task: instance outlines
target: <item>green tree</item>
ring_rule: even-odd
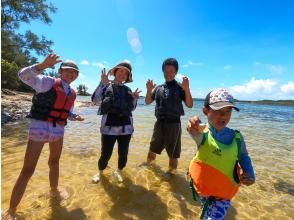
[[[86,96],[90,95],[87,91],[88,89],[89,88],[84,85],[86,84],[80,84],[77,88],[77,94],[82,96]]]
[[[50,3],[45,0],[1,0],[1,54],[2,80],[1,84],[3,88],[8,88],[7,86],[12,89],[22,89],[26,88],[19,80],[16,76],[18,70],[23,67],[37,62],[37,59],[31,54],[41,55],[45,55],[51,52],[50,48],[54,42],[48,40],[43,36],[40,37],[30,31],[26,31],[25,33],[17,33],[21,23],[29,23],[34,20],[39,20],[46,24],[50,24],[52,21],[48,13],[55,13],[57,9]],[[9,74],[15,75],[11,77]]]
[[[19,69],[18,65],[14,62],[10,63],[7,61],[3,59],[1,61],[2,74],[1,77],[2,77],[1,84],[2,88],[13,89],[20,86],[20,82],[17,78],[17,74],[16,74]],[[4,69],[5,71],[2,70]]]

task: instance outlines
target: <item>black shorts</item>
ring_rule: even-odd
[[[178,122],[170,122],[157,120],[154,126],[152,138],[150,144],[150,151],[155,153],[157,154],[161,154],[162,150],[165,148],[169,157],[172,158],[178,158],[180,157],[181,149],[181,125],[180,121]]]

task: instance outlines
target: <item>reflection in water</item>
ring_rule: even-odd
[[[186,122],[190,116],[198,114],[204,122],[205,118],[201,112],[201,103],[197,102],[192,110],[186,110],[186,115],[182,120],[182,151],[177,175],[166,181],[164,174],[168,166],[168,158],[165,152],[157,157],[156,164],[150,167],[143,167],[139,166],[146,158],[155,120],[154,115],[154,106],[145,106],[140,103],[134,113],[135,131],[130,144],[128,163],[124,172],[125,182],[119,185],[111,175],[117,166],[117,148],[115,147],[113,155],[100,183],[96,184],[91,184],[91,178],[97,171],[97,161],[100,154],[100,144],[99,119],[96,114],[97,109],[93,107],[76,109],[87,119],[80,123],[69,123],[66,129],[63,152],[60,163],[60,191],[64,199],[50,197],[48,175],[48,145],[45,145],[34,174],[28,185],[27,189],[18,209],[19,219],[101,219],[105,220],[112,219],[197,219],[201,207],[192,198],[185,176],[190,161],[196,150],[196,146],[185,130]],[[293,176],[294,158],[293,148],[294,144],[293,136],[294,124],[294,107],[258,106],[246,104],[240,104],[241,112],[233,115],[230,127],[240,129],[245,138],[255,169],[257,181],[252,187],[242,187],[237,195],[233,200],[226,219],[294,219],[294,199],[293,192],[294,180]],[[24,122],[2,126],[2,186],[2,211],[8,208],[11,191],[22,166],[27,139],[27,121]]]

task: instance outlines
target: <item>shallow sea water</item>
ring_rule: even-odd
[[[100,154],[100,118],[96,115],[97,107],[84,107],[76,108],[76,111],[85,117],[85,122],[69,122],[66,131],[62,156],[60,162],[60,176],[59,183],[62,199],[51,197],[49,193],[48,166],[48,145],[44,146],[35,172],[28,185],[24,196],[18,208],[19,219],[104,219],[163,219],[197,219],[201,207],[193,200],[188,184],[185,179],[185,174],[190,161],[195,153],[196,147],[193,141],[185,130],[187,119],[194,115],[199,115],[205,122],[205,118],[201,112],[202,102],[195,102],[192,109],[186,109],[186,114],[182,119],[182,151],[177,175],[167,181],[165,175],[168,164],[168,158],[165,152],[158,156],[154,165],[150,167],[140,166],[146,159],[155,119],[154,114],[154,105],[145,106],[141,99],[134,114],[135,130],[131,141],[127,166],[124,171],[125,179],[124,183],[117,183],[111,174],[117,168],[117,148],[115,147],[112,157],[100,183],[96,184],[91,184],[91,178],[97,171],[97,160]],[[256,183],[249,187],[242,186],[237,195],[233,200],[226,219],[294,219],[294,107],[245,104],[239,104],[240,112],[234,112],[229,127],[241,130],[247,144],[247,147],[252,159],[256,175]],[[13,124],[9,124],[2,127],[2,152],[1,156],[2,180],[1,188],[2,192],[2,212],[8,208],[12,188],[21,169],[27,141],[28,120]]]

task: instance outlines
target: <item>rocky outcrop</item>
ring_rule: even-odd
[[[2,89],[1,92],[1,125],[2,125],[8,122],[12,122],[21,119],[25,118],[28,114],[30,110],[31,105],[31,101],[33,94],[31,93],[26,93],[8,90],[6,89]]]

